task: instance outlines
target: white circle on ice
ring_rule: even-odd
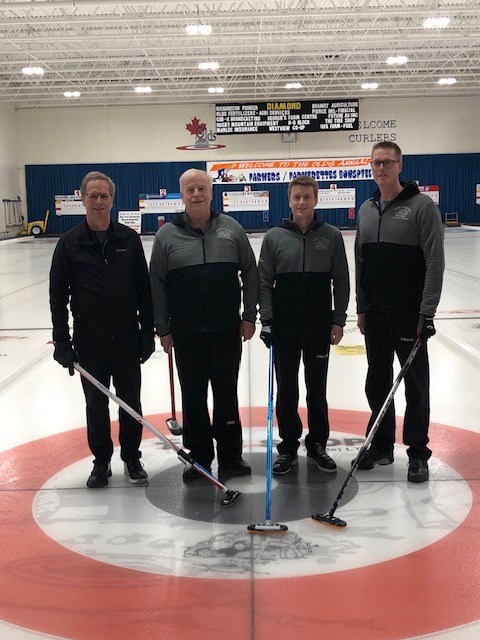
[[[342,530],[314,523],[307,513],[304,519],[284,523],[290,528],[287,534],[274,536],[252,535],[243,527],[187,519],[159,509],[146,499],[144,489],[130,485],[127,478],[118,474],[117,450],[112,467],[114,474],[107,489],[87,490],[85,485],[92,459],[87,458],[68,467],[48,480],[33,500],[33,515],[38,526],[53,540],[74,552],[102,562],[138,571],[198,578],[250,578],[252,558],[265,579],[323,574],[381,563],[426,547],[446,536],[463,522],[471,508],[472,498],[469,486],[455,470],[433,456],[429,461],[431,482],[415,485],[406,482],[407,455],[403,446],[395,446],[395,464],[356,474],[359,484],[358,493],[352,501],[337,510],[336,515],[346,520],[349,526]],[[143,459],[151,477],[178,463],[176,455],[152,438],[142,443]],[[337,465],[347,469],[356,452],[342,444],[334,448]],[[263,433],[260,429],[252,429],[252,452],[264,452]],[[350,434],[331,433],[332,438],[342,441]],[[251,483],[251,491],[261,491],[260,480]]]

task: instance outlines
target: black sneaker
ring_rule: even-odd
[[[337,467],[335,462],[326,452],[324,448],[320,443],[315,443],[315,451],[307,451],[307,457],[315,463],[320,471],[327,473],[332,473],[336,471]]]
[[[357,467],[357,469],[362,470],[368,470],[373,469],[377,465],[388,465],[394,463],[394,458],[393,453],[386,453],[375,448],[371,446],[363,453],[359,460]]]
[[[425,482],[429,480],[429,472],[428,463],[426,460],[414,458],[411,458],[409,461],[407,478],[409,482],[417,483],[421,483]]]
[[[88,488],[102,488],[108,486],[108,478],[112,476],[111,468],[110,463],[106,463],[94,462],[93,469],[86,483]]]
[[[281,475],[286,474],[291,471],[292,466],[298,465],[298,458],[296,454],[280,454],[277,458],[273,465],[272,470],[274,474]]]
[[[249,464],[241,458],[240,459],[226,463],[219,464],[219,474],[226,476],[240,476],[251,475],[251,468]]]
[[[187,464],[183,471],[182,477],[184,482],[188,484],[193,483],[200,481],[207,480],[204,476],[196,470],[194,466],[190,464]],[[202,465],[210,474],[211,472],[211,468],[206,466]]]
[[[139,459],[138,458],[128,461],[124,462],[124,474],[129,477],[129,482],[132,484],[145,484],[148,480],[148,475]]]

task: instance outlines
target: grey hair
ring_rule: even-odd
[[[109,186],[109,191],[112,198],[113,199],[115,195],[115,184],[110,177],[101,172],[97,171],[90,171],[83,179],[80,188],[80,192],[82,197],[86,196],[87,185],[90,181],[95,180],[103,180],[107,182]]]
[[[179,179],[179,183],[180,191],[182,191],[182,185],[184,181],[188,174],[195,171],[206,176],[208,180],[211,189],[213,189],[213,180],[212,176],[208,173],[206,171],[194,168],[192,168],[187,170],[181,175]]]

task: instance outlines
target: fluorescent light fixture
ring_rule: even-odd
[[[361,88],[365,90],[374,90],[378,88],[378,83],[374,82],[364,82],[363,84],[362,82]]]
[[[26,75],[33,75],[42,76],[44,73],[44,69],[41,67],[23,67],[22,72]]]
[[[301,83],[297,81],[295,82],[290,82],[285,84],[285,88],[288,89],[301,89],[302,87]]]
[[[208,92],[212,94],[220,94],[224,93],[224,88],[219,86],[220,87],[210,87],[208,88]]]
[[[407,56],[397,55],[399,56],[391,56],[387,58],[386,63],[387,64],[396,66],[405,64],[409,61]]]
[[[199,63],[198,68],[204,70],[217,70],[219,67],[219,63],[215,61],[205,61],[207,62],[203,62]]]
[[[139,94],[148,94],[152,92],[152,88],[149,86],[139,86],[135,87],[135,92]]]
[[[441,78],[438,80],[438,84],[443,85],[452,85],[456,83],[457,82],[456,78],[450,77],[446,78]]]
[[[80,91],[65,91],[63,95],[67,98],[76,98],[81,96],[81,95]]]
[[[423,27],[427,29],[442,29],[447,27],[451,21],[449,17],[444,16],[442,17],[430,17],[426,19],[423,23]]]
[[[188,35],[210,35],[212,31],[212,29],[211,25],[207,24],[200,24],[198,25],[187,25],[186,30]]]

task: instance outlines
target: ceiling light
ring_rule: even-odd
[[[401,65],[405,64],[409,61],[408,60],[407,56],[397,55],[399,56],[391,56],[387,58],[386,63],[386,64],[391,65]]]
[[[300,82],[290,82],[285,84],[285,88],[288,89],[298,89],[302,88],[302,86]]]
[[[152,88],[149,86],[139,86],[135,87],[135,92],[139,94],[148,94],[152,92]]]
[[[374,90],[378,88],[378,83],[374,82],[364,82],[363,84],[362,82],[361,88],[367,90]]]
[[[444,16],[442,17],[430,17],[426,19],[423,23],[423,27],[427,29],[431,29],[435,28],[438,29],[442,29],[447,27],[451,21],[449,17]]]
[[[203,62],[199,63],[198,68],[204,70],[217,70],[219,67],[219,63],[215,61],[205,61],[207,62]]]
[[[212,31],[212,29],[211,25],[207,24],[200,24],[198,25],[187,25],[186,30],[188,35],[210,35]]]
[[[80,97],[81,95],[80,91],[65,91],[63,95],[67,98],[71,98],[72,97],[77,98],[75,97]]]
[[[224,88],[219,86],[220,87],[210,87],[208,88],[208,92],[212,94],[216,93],[219,94],[224,93]]]
[[[26,75],[35,75],[40,76],[44,74],[44,69],[41,67],[23,67],[22,72]]]
[[[456,78],[450,77],[446,78],[441,78],[438,80],[438,84],[443,85],[452,85],[456,83],[457,82]]]

